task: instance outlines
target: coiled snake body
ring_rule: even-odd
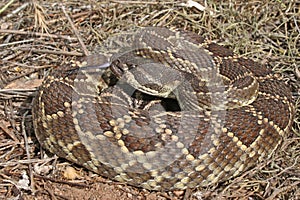
[[[140,29],[133,38],[131,48],[124,49],[113,55],[109,60],[82,62],[75,62],[64,68],[60,68],[50,73],[44,81],[34,102],[33,109],[33,117],[35,132],[42,146],[51,152],[111,179],[152,190],[172,190],[205,186],[225,180],[240,173],[266,157],[278,146],[283,135],[288,132],[293,120],[293,108],[291,92],[284,82],[267,68],[251,60],[234,55],[232,51],[219,45],[207,41],[193,33],[152,27]]]

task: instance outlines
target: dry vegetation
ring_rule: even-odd
[[[297,107],[299,107],[300,77],[300,2],[296,0],[236,1],[197,1],[206,8],[193,7],[184,0],[179,1],[171,0],[157,2],[153,1],[99,1],[93,0],[65,1],[47,0],[49,1],[3,0],[0,3],[0,130],[0,199],[150,199],[300,199],[300,128],[299,111],[298,109],[292,131],[285,139],[283,144],[269,160],[256,166],[255,168],[232,180],[209,188],[201,188],[193,190],[162,193],[158,192],[151,192],[116,183],[102,178],[77,166],[72,165],[64,160],[43,156],[33,132],[31,118],[31,101],[35,91],[47,71],[60,65],[67,60],[72,60],[91,53],[97,53],[97,49],[106,38],[111,35],[135,26],[154,26],[175,27],[190,30],[230,47],[237,53],[250,57],[261,63],[267,63],[277,72],[283,74],[285,80],[291,86]],[[76,180],[69,180],[73,175]]]

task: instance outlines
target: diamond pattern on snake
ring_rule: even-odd
[[[35,133],[42,147],[59,156],[108,178],[131,185],[152,190],[175,190],[207,186],[227,180],[243,172],[269,156],[280,143],[283,137],[289,130],[293,121],[294,107],[290,89],[278,75],[273,73],[269,68],[251,60],[234,54],[232,50],[207,40],[192,32],[154,27],[136,29],[133,33],[121,35],[120,40],[112,40],[104,45],[109,46],[110,50],[88,57],[82,61],[74,61],[59,67],[48,75],[39,89],[33,105],[33,118]],[[123,44],[114,49],[112,42]]]

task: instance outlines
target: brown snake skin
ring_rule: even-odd
[[[234,55],[232,51],[222,46],[205,40],[196,34],[184,31],[171,30],[164,28],[149,27],[138,30],[132,39],[132,47],[123,49],[113,55],[108,62],[101,54],[86,62],[75,62],[52,71],[45,79],[34,101],[32,112],[35,132],[42,147],[57,155],[111,179],[152,190],[175,190],[205,186],[227,180],[238,175],[256,163],[268,157],[280,143],[282,136],[288,132],[293,120],[294,107],[290,90],[286,84],[268,68],[248,59]]]

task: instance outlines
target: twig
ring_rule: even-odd
[[[32,74],[33,73],[38,71],[38,69],[34,69],[36,70],[32,70],[28,72],[26,72],[22,74],[18,75],[14,77],[12,77],[7,81],[10,82],[11,82],[21,78]]]
[[[0,14],[6,10],[14,1],[15,0],[10,0],[5,6],[4,5],[2,9],[0,9]]]
[[[63,184],[67,184],[73,186],[83,187],[86,188],[90,188],[90,186],[89,185],[84,183],[84,184],[72,182],[61,180],[60,180],[53,178],[43,176],[36,174],[34,174],[35,177],[46,180],[50,180],[49,181]]]
[[[49,162],[55,159],[54,157],[50,158],[43,158],[42,160],[40,159],[20,160],[16,161],[12,161],[0,162],[0,165],[1,167],[14,166],[22,164],[27,164],[38,163],[42,163]]]
[[[15,14],[16,14],[22,10],[22,9],[26,8],[29,4],[28,2],[23,4],[22,5],[13,11],[11,11],[13,12],[9,14],[5,17],[2,19],[7,19],[11,17]]]
[[[45,20],[46,15],[47,16],[45,11],[43,7],[39,4],[35,1],[37,0],[32,0],[32,4],[34,9],[34,14],[35,22],[34,27],[37,28],[41,28],[41,31],[44,32],[49,33],[49,30],[48,25]]]
[[[4,132],[5,133],[11,138],[15,141],[13,142],[19,143],[20,142],[16,136],[14,135],[16,134],[11,133],[12,131],[8,129],[6,125],[1,121],[0,122],[0,130],[1,128]]]
[[[51,187],[50,189],[46,188],[45,189],[49,194],[51,198],[51,199],[56,200],[57,200],[56,195],[55,195],[53,190]]]
[[[27,98],[29,96],[34,96],[34,95],[36,91],[35,89],[0,89],[0,100],[4,100],[5,98],[5,100],[13,98]]]
[[[83,54],[81,53],[75,52],[59,51],[55,51],[42,49],[26,48],[18,48],[18,50],[25,51],[30,51],[36,53],[50,54],[61,55],[76,56],[83,56]]]
[[[71,25],[72,28],[74,33],[76,36],[80,44],[85,55],[86,56],[90,55],[90,53],[87,49],[81,38],[79,33],[70,17],[67,13],[64,6],[62,4],[62,9],[66,17]]]
[[[286,194],[289,190],[299,187],[300,183],[300,181],[296,181],[296,182],[290,184],[290,185],[277,189],[275,189],[275,191],[267,198],[265,199],[268,200],[276,199],[276,196],[285,192]]]
[[[30,154],[29,149],[28,140],[25,128],[25,120],[26,116],[28,113],[28,111],[26,111],[23,116],[22,119],[21,125],[23,137],[24,137],[25,148],[26,152],[27,160],[30,160]],[[31,191],[34,192],[35,190],[34,183],[32,166],[30,162],[28,165],[29,169],[29,173],[31,186]]]
[[[0,33],[10,33],[24,35],[39,36],[44,37],[48,37],[56,39],[65,39],[70,41],[77,40],[76,38],[73,38],[69,36],[62,35],[58,35],[46,33],[33,32],[29,31],[14,30],[6,29],[0,29]]]
[[[7,61],[12,60],[24,52],[20,51],[14,51],[15,50],[13,46],[13,48],[9,48],[5,49],[2,53],[4,54],[2,55],[8,55],[7,57],[3,57],[2,60],[3,61]],[[20,48],[20,46],[17,47]],[[23,46],[22,44],[21,46]],[[26,44],[25,46],[27,46]],[[12,49],[13,51],[11,51]]]
[[[13,107],[13,101],[10,99],[6,100],[8,101],[4,101],[4,107],[5,105],[4,110],[5,114],[7,117],[13,130],[12,131],[11,130],[12,134],[14,134],[19,131],[17,131],[16,119],[14,111],[15,111]],[[16,135],[15,137],[17,138]]]
[[[4,60],[1,61],[0,59],[0,65],[2,62],[3,66],[5,64],[16,66],[18,66],[24,68],[30,69],[37,70],[48,68],[52,67],[49,64],[48,66],[46,65],[43,66],[29,65],[17,62]],[[5,66],[1,69],[8,69],[9,67],[10,66]],[[36,71],[32,71],[32,73],[34,72]],[[25,75],[30,75],[28,74],[27,74]]]
[[[169,4],[173,5],[175,3],[173,2],[165,2],[161,1],[157,2],[147,1],[122,1],[116,0],[112,0],[110,1],[114,3],[125,4],[139,4],[154,5],[165,5]]]
[[[29,39],[25,40],[13,42],[8,43],[0,44],[0,49],[2,47],[6,47],[6,46],[19,44],[23,43],[32,42],[35,40],[33,39]]]

